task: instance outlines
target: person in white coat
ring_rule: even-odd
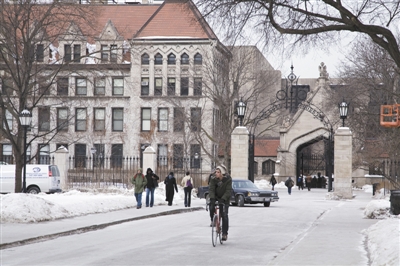
[[[193,188],[193,180],[190,175],[190,172],[186,172],[186,174],[184,178],[183,178],[181,182],[181,186],[184,187],[184,203],[185,207],[190,207],[191,203],[191,192]]]

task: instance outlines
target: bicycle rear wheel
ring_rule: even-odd
[[[215,214],[213,218],[212,231],[212,243],[214,247],[215,247],[217,243],[218,231],[217,233],[218,227],[218,215]]]

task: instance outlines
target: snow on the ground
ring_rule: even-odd
[[[137,203],[134,194],[134,189],[127,189],[114,187],[110,187],[106,189],[91,189],[85,188],[83,192],[74,189],[63,193],[48,194],[40,193],[36,195],[19,193],[12,193],[0,196],[1,204],[1,223],[24,223],[45,221],[78,216],[96,213],[101,213],[136,207]],[[154,197],[154,201],[156,205],[167,205],[165,198],[165,190],[164,186],[160,186],[155,190]],[[178,186],[178,193],[175,193],[173,204],[183,203],[184,199],[184,195],[183,188]],[[144,191],[142,197],[142,206],[145,206],[146,194]],[[192,198],[196,194],[192,190]]]
[[[367,237],[368,248],[370,256],[371,266],[386,265],[400,265],[400,236],[399,238],[400,230],[400,219],[392,218],[384,219],[364,230],[364,233]]]
[[[1,215],[1,223],[26,223],[46,221],[83,215],[95,213],[101,213],[128,208],[136,207],[136,202],[133,189],[127,189],[114,187],[110,187],[106,189],[87,189],[83,192],[76,190],[71,190],[63,193],[49,194],[41,193],[37,195],[18,193],[12,193],[4,195],[0,195]],[[399,256],[400,252],[400,221],[399,216],[390,215],[390,203],[388,195],[384,195],[382,188],[365,207],[364,214],[364,219],[380,219],[382,220],[362,232],[366,235],[368,247],[371,255],[371,265],[399,265],[400,261]],[[164,185],[155,190],[155,205],[166,205]],[[183,188],[178,185],[178,193],[175,193],[173,204],[183,205],[184,195]],[[263,180],[254,182],[261,189],[271,189],[270,181]],[[362,188],[364,192],[372,194],[372,185],[367,185]],[[275,188],[286,188],[283,181],[275,185]],[[145,205],[146,193],[144,192],[142,198],[142,204]],[[326,200],[339,200],[336,198],[331,198],[327,192]],[[196,190],[192,190],[192,199],[196,198]]]

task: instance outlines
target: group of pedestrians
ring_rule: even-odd
[[[310,192],[312,187],[316,187],[313,183],[315,178],[316,179],[317,179],[314,175],[314,180],[310,174],[306,176],[300,175],[297,179],[297,185],[299,190],[304,190],[302,189],[307,188]],[[285,185],[288,189],[288,194],[291,195],[291,191],[293,186],[295,185],[294,180],[290,177],[289,176],[285,182]],[[322,187],[324,188],[325,179],[319,172],[318,174],[318,180],[322,185],[318,187]],[[270,181],[271,185],[274,179],[276,184],[276,182],[274,176],[273,175]],[[274,190],[274,184],[271,189]]]
[[[158,186],[158,181],[160,178],[155,174],[151,168],[148,168],[145,175],[142,173],[142,169],[140,167],[132,178],[131,181],[134,187],[134,194],[136,199],[137,205],[137,209],[140,209],[142,206],[142,194],[146,189],[146,207],[154,207],[154,194],[155,190]],[[172,206],[172,204],[175,192],[178,192],[177,184],[176,179],[171,171],[164,181],[166,197],[164,200],[168,202],[168,206]],[[186,172],[185,176],[182,180],[181,184],[184,188],[185,196],[184,201],[185,207],[190,207],[191,203],[191,192],[193,188],[193,180],[191,176],[190,177],[190,172]]]
[[[312,177],[309,175],[305,177],[302,175],[297,178],[297,184],[299,191],[300,189],[303,190],[305,186],[310,192],[311,188]]]

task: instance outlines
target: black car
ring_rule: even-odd
[[[263,203],[265,207],[269,207],[271,202],[275,202],[279,200],[278,193],[277,191],[263,190],[258,188],[254,183],[249,180],[238,180],[232,179],[232,189],[233,187],[231,198],[231,205],[243,207],[245,203],[248,204],[252,204]],[[197,195],[200,198],[204,198],[208,199],[208,186],[206,187],[199,187]]]
[[[231,196],[231,202],[233,206],[237,205],[243,207],[245,203],[252,204],[263,203],[265,207],[269,207],[271,202],[279,201],[278,192],[276,191],[272,191],[259,189],[254,183],[249,180],[232,180],[233,192]]]

